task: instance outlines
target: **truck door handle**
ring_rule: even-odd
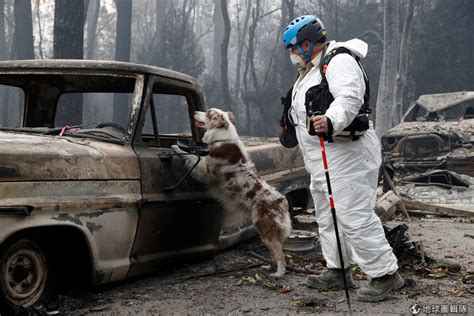
[[[158,158],[163,161],[170,161],[172,159],[172,155],[169,153],[165,152],[161,152],[159,153],[158,154]]]

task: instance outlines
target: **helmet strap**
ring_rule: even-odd
[[[297,48],[300,53],[304,58],[306,62],[306,64],[310,62],[311,58],[312,51],[314,48],[314,44],[311,40],[310,45],[308,51],[305,53],[302,48],[298,43]]]

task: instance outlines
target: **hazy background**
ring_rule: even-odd
[[[281,40],[282,30],[294,18],[303,14],[314,14],[321,18],[327,28],[330,40],[345,41],[357,37],[369,43],[369,54],[363,62],[370,79],[371,89],[371,103],[380,133],[397,123],[409,103],[422,94],[466,90],[474,90],[474,0],[361,0],[353,1],[341,0],[311,1],[279,0],[275,1],[223,0],[40,0],[0,0],[0,59],[16,59],[77,58],[107,60],[125,60],[169,68],[186,73],[201,80],[206,91],[208,106],[215,106],[236,112],[240,134],[247,135],[276,136],[279,130],[278,120],[281,114],[280,97],[284,95],[296,77],[296,68],[290,64],[288,52],[283,47]]]

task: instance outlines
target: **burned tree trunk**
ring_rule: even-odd
[[[131,41],[131,32],[132,4],[131,0],[116,0],[117,16],[116,39],[116,44],[115,59],[119,61],[130,61]],[[120,94],[114,94],[114,103],[113,116],[114,122],[125,128],[128,122],[128,99]]]
[[[244,24],[241,30],[238,26],[238,42],[237,63],[236,70],[235,91],[234,100],[238,100],[240,93],[242,66],[242,60],[244,48],[244,43],[247,36],[249,17],[250,17],[251,1],[247,0],[246,5],[246,11],[244,19]]]
[[[100,0],[93,0],[89,2],[87,18],[87,42],[86,59],[93,59],[94,55],[95,47],[98,18],[100,10],[101,2]]]
[[[39,59],[43,59],[45,58],[43,50],[43,29],[41,21],[42,21],[40,14],[40,0],[36,0],[35,5],[35,12],[38,25],[38,38],[39,36],[38,43],[38,49]]]
[[[60,58],[83,59],[84,33],[84,2],[75,0],[62,0],[55,2],[54,29],[54,41],[53,46],[54,54],[54,58]]]
[[[131,48],[130,46],[131,42],[131,32],[132,4],[131,0],[116,0],[117,16],[116,39],[116,46],[115,59],[119,61],[129,61]]]
[[[6,32],[5,27],[5,21],[4,8],[5,4],[4,0],[0,0],[0,60],[5,60],[7,56],[7,46],[5,32]]]
[[[168,11],[169,1],[165,0],[157,0],[156,5],[156,20],[155,39],[159,52],[164,46],[163,39],[165,38],[164,35],[166,19],[167,11]]]
[[[468,40],[466,44],[468,46],[465,52],[466,60],[469,60],[468,65],[468,81],[467,79],[468,84],[467,89],[474,90],[474,64],[471,59],[474,54],[474,43],[472,40]],[[472,36],[474,33],[474,1],[468,1],[467,8],[466,12],[471,12],[466,20],[466,24],[467,36]]]
[[[75,0],[62,0],[55,2],[54,21],[54,39],[53,44],[54,58],[83,59],[84,41],[84,2]],[[74,99],[70,98],[72,100],[67,109],[59,109],[56,114],[56,121],[68,123],[66,125],[78,125],[82,124],[82,95],[77,95]]]
[[[214,0],[215,5],[214,6],[214,32],[213,69],[213,78],[216,83],[220,82],[221,78],[221,71],[222,71],[221,67],[222,63],[221,58],[221,50],[220,50],[224,35],[224,20],[222,15],[221,0]]]
[[[230,110],[232,107],[232,103],[229,89],[228,68],[228,48],[231,28],[229,16],[227,6],[227,0],[221,0],[221,4],[222,14],[224,22],[224,34],[220,49],[221,55],[221,74],[222,90],[225,108]]]
[[[389,129],[392,127],[392,110],[396,105],[395,87],[397,83],[399,60],[400,31],[399,30],[399,6],[398,2],[392,1],[384,1],[384,34],[383,55],[382,64],[379,87],[376,106],[376,133],[379,138]]]
[[[14,3],[15,29],[16,51],[16,55],[17,59],[34,59],[33,36],[32,17],[31,0],[15,0]]]
[[[248,52],[247,56],[250,68],[250,71],[253,83],[254,89],[256,91],[260,91],[260,87],[256,71],[255,63],[256,41],[255,42],[256,33],[260,12],[260,5],[257,1],[256,7],[252,11],[252,23],[249,28]]]
[[[294,81],[296,77],[297,73],[296,68],[292,64],[289,58],[289,51],[283,48],[283,45],[281,41],[281,32],[278,32],[278,40],[280,45],[277,46],[277,73],[278,85],[282,94],[286,92],[290,87]],[[282,10],[280,24],[280,29],[284,30],[293,17],[294,13],[295,0],[282,0],[281,2]]]
[[[403,116],[403,106],[405,86],[406,86],[408,69],[410,44],[413,23],[414,9],[414,0],[408,0],[405,19],[401,36],[400,44],[399,63],[399,73],[397,85],[395,87],[395,96],[396,100],[395,106],[393,109],[392,118],[393,116],[393,124],[398,124]]]

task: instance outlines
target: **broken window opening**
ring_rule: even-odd
[[[0,127],[11,127],[15,128],[20,127],[23,115],[25,98],[25,94],[22,89],[14,86],[0,85]]]

